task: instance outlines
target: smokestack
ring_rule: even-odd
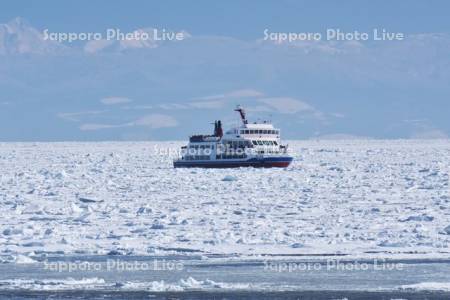
[[[221,138],[223,135],[222,125],[220,120],[218,120],[217,123],[217,136],[219,136]]]

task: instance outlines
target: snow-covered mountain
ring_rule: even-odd
[[[149,38],[116,39],[108,40],[105,38],[98,40],[91,40],[83,42],[83,47],[76,47],[69,43],[63,43],[50,39],[45,39],[43,32],[33,27],[24,18],[17,17],[7,23],[0,24],[0,55],[29,54],[60,54],[70,50],[74,53],[83,51],[90,54],[95,53],[114,53],[137,49],[154,49],[166,43],[179,42],[179,40],[164,40],[159,36],[158,29],[149,27],[138,29],[130,33],[120,33],[123,34],[131,34],[137,36],[144,36]],[[177,32],[183,35],[183,40],[190,38],[192,36],[185,30]]]
[[[234,121],[233,107],[238,103],[247,107],[251,117],[269,117],[280,122],[285,138],[302,138],[322,136],[368,136],[386,138],[413,137],[447,137],[450,133],[448,119],[450,87],[450,38],[448,34],[429,33],[410,35],[403,41],[372,43],[276,43],[258,40],[244,40],[223,36],[189,36],[181,41],[134,40],[124,41],[94,41],[74,44],[43,40],[42,33],[22,19],[18,18],[0,26],[0,138],[6,140],[57,140],[148,139],[180,139],[191,133],[209,129],[207,124],[216,118],[225,118],[229,124]],[[167,121],[168,127],[136,125],[149,118]],[[151,33],[152,26],[137,31]],[[122,99],[112,103],[103,99]]]
[[[26,54],[30,53],[35,54],[52,54],[64,52],[68,48],[57,42],[49,40],[45,40],[43,33],[32,27],[25,19],[18,17],[5,24],[0,24],[0,54]]]
[[[153,49],[158,47],[165,43],[176,42],[182,41],[191,37],[191,35],[186,31],[182,31],[178,32],[183,36],[182,40],[169,40],[171,41],[164,40],[159,36],[158,29],[154,28],[141,28],[143,29],[138,29],[129,34],[138,38],[126,39],[115,39],[109,40],[105,39],[97,40],[92,40],[87,42],[84,47],[84,51],[88,53],[109,52],[107,53],[116,52],[121,52],[129,50],[142,49]]]

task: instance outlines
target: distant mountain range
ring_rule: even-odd
[[[68,48],[57,42],[43,40],[43,33],[30,26],[27,21],[19,17],[18,17],[5,24],[0,24],[0,54],[3,55],[28,54],[54,54],[63,52]]]
[[[424,33],[407,36],[404,41],[330,42],[322,41],[310,42],[280,43],[260,40],[242,40],[224,36],[196,36],[180,29],[185,35],[186,39],[173,41],[108,41],[104,40],[64,43],[44,39],[43,29],[36,29],[20,17],[0,25],[0,140],[99,140],[142,139],[182,139],[194,132],[209,131],[209,122],[222,118],[227,126],[237,121],[232,109],[238,103],[248,108],[250,118],[270,118],[281,128],[285,138],[342,138],[363,137],[386,138],[443,138],[450,134],[448,115],[450,108],[450,36],[445,33]],[[135,29],[151,35],[154,28]]]

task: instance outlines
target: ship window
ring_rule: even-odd
[[[263,142],[261,141],[257,141],[258,143],[258,145],[263,145]]]
[[[270,145],[268,141],[264,141],[262,142],[266,145]]]
[[[263,134],[267,134],[267,130],[263,130]]]
[[[253,141],[255,140],[252,141],[253,145],[258,145],[257,141]]]
[[[278,145],[279,144],[275,141],[273,141],[274,145]]]

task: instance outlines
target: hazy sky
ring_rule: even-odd
[[[210,131],[210,122],[221,117],[227,127],[235,123],[236,117],[232,110],[237,103],[248,107],[250,119],[269,118],[283,131],[283,137],[293,139],[327,137],[421,138],[444,138],[450,136],[450,84],[450,2],[444,1],[167,1],[2,1],[0,13],[0,65],[0,141],[185,139],[189,134]],[[129,33],[139,29],[151,33],[151,29],[183,32],[186,38],[181,41],[113,42],[103,41],[64,43],[43,40],[43,30],[58,33],[104,32],[112,27]],[[329,28],[351,33],[355,31],[370,34],[369,41],[308,41],[282,42],[264,39],[264,30],[274,33],[325,33]],[[404,34],[404,40],[373,41],[373,29]]]
[[[434,32],[449,32],[450,28],[448,17],[450,6],[448,1],[367,1],[356,0],[350,1],[302,1],[292,0],[270,1],[209,1],[205,0],[195,1],[109,1],[105,0],[89,1],[62,1],[58,0],[28,1],[21,0],[17,1],[3,1],[0,13],[0,19],[5,22],[17,16],[23,17],[36,26],[63,31],[85,31],[100,30],[111,27],[117,27],[129,30],[150,25],[155,27],[182,28],[196,35],[223,35],[246,39],[260,38],[263,28],[270,28],[276,31],[313,31],[331,27],[338,27],[344,30],[370,30],[375,27],[383,27],[407,33]]]

